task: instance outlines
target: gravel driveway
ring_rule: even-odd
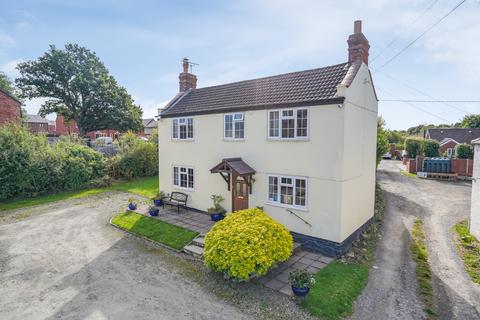
[[[386,195],[387,203],[383,235],[377,247],[375,267],[371,271],[368,285],[357,302],[351,319],[424,319],[423,305],[417,293],[417,285],[415,277],[415,266],[410,255],[410,231],[416,216],[424,220],[430,264],[434,275],[433,281],[436,300],[438,307],[439,319],[480,319],[480,287],[472,282],[466,273],[453,245],[450,229],[455,223],[469,216],[471,185],[467,182],[455,183],[421,179],[403,176],[400,172],[400,161],[383,161],[379,166],[378,179]]]
[[[264,319],[268,318],[295,319],[309,318],[291,300],[257,284],[236,285],[223,280],[220,276],[206,272],[201,264],[188,260],[184,256],[150,244],[117,230],[108,224],[110,217],[122,209],[131,195],[122,193],[111,193],[82,199],[61,202],[2,214],[0,229],[0,319],[210,319]],[[16,216],[24,220],[17,221]]]

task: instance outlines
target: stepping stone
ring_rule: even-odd
[[[186,254],[188,254],[197,258],[201,258],[203,255],[204,250],[203,248],[193,244],[191,244],[184,247],[183,250]]]
[[[301,243],[297,242],[294,242],[293,251],[292,249],[292,254],[298,252],[301,248]]]

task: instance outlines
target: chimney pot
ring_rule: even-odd
[[[184,73],[188,73],[189,64],[189,60],[188,58],[184,58],[183,61],[183,71]]]
[[[362,22],[361,20],[358,20],[354,21],[354,34],[362,33]]]

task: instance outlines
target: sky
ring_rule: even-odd
[[[346,40],[353,31],[353,20],[363,20],[363,31],[370,43],[370,67],[379,99],[446,100],[480,100],[480,0],[468,0],[455,11],[386,66],[380,67],[455,6],[460,0],[373,0],[331,1],[311,0],[165,1],[61,0],[13,1],[1,0],[0,31],[0,70],[12,78],[17,77],[16,63],[39,58],[52,44],[60,48],[67,43],[77,43],[94,51],[121,85],[125,87],[144,111],[144,118],[153,117],[178,91],[178,75],[181,70],[181,60],[185,57],[198,64],[193,71],[198,76],[198,88],[213,85],[314,68],[346,62],[348,58]],[[480,103],[410,103],[379,101],[379,114],[384,118],[389,129],[403,129],[423,123],[454,123],[467,114],[480,113]],[[27,113],[37,113],[43,100],[38,99],[26,102]]]

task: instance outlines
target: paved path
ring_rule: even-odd
[[[480,319],[480,287],[472,282],[464,270],[462,262],[458,257],[453,244],[450,229],[454,224],[468,216],[471,187],[467,182],[452,183],[406,177],[400,174],[400,163],[396,161],[383,161],[379,168],[378,178],[385,192],[387,201],[383,236],[377,247],[375,264],[378,268],[372,268],[368,285],[357,302],[351,319],[424,319],[425,317],[421,300],[417,293],[414,264],[410,255],[410,232],[412,224],[417,216],[424,220],[430,262],[434,277],[434,287],[439,313],[439,319]]]

